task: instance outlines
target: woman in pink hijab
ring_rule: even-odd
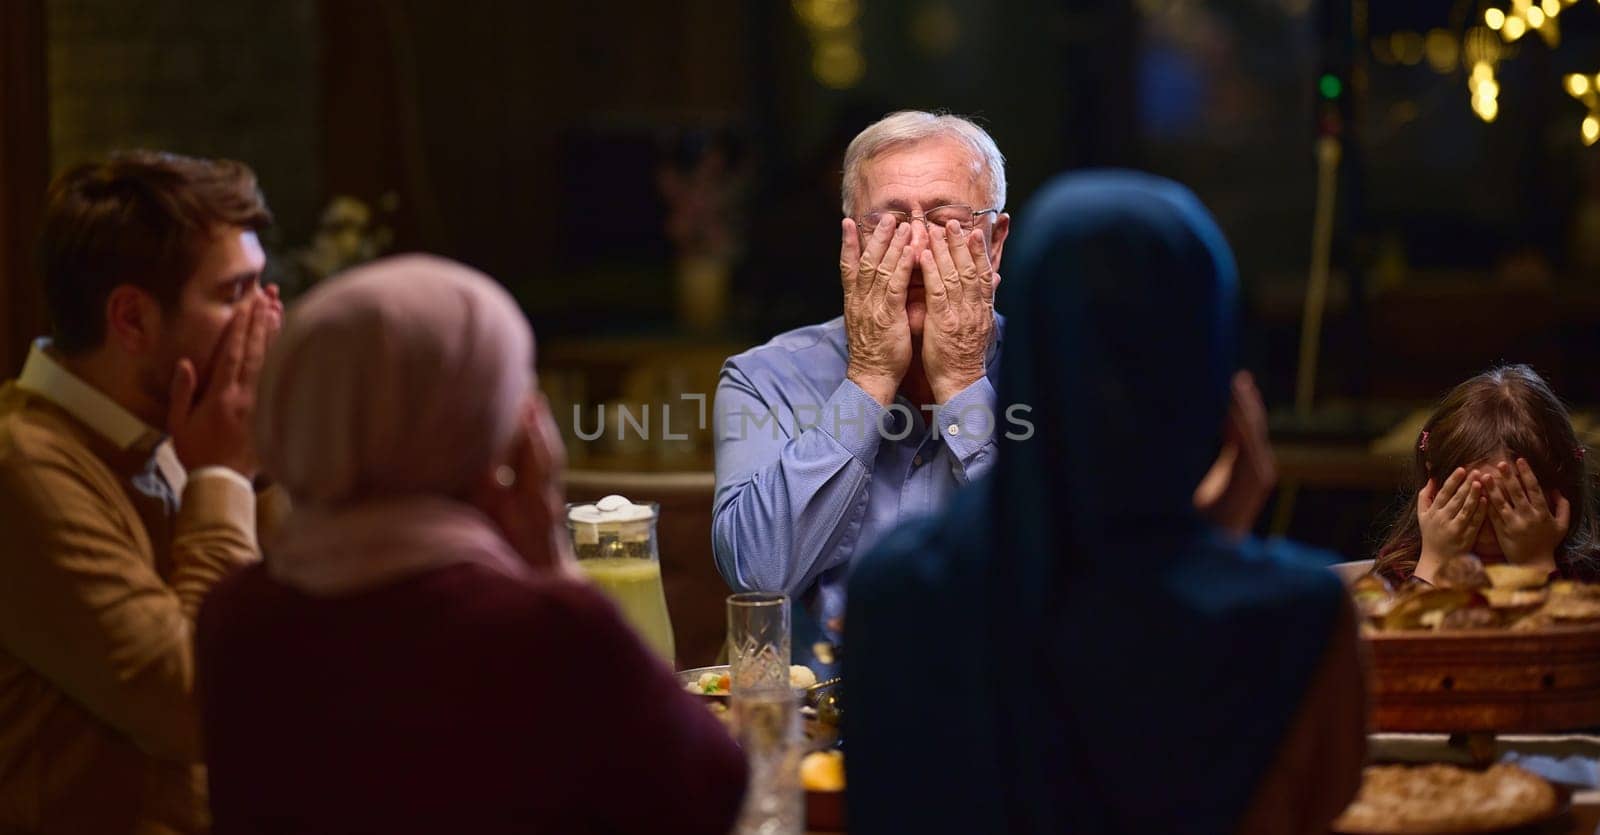
[[[562,517],[561,442],[534,382],[534,335],[510,296],[488,277],[448,260],[416,255],[391,258],[346,273],[313,290],[294,309],[263,370],[256,427],[261,460],[294,499],[295,509],[261,564],[243,570],[219,586],[203,607],[198,628],[198,671],[216,833],[523,833],[726,832],[736,817],[746,778],[743,758],[716,718],[684,691],[605,599],[572,572]]]

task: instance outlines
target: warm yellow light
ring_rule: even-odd
[[[1497,116],[1498,110],[1497,100],[1490,98],[1480,98],[1474,100],[1473,107],[1478,116],[1485,122],[1493,122]]]
[[[1398,61],[1404,65],[1411,66],[1418,64],[1423,60],[1425,52],[1425,40],[1422,34],[1409,31],[1398,31],[1391,34],[1390,39],[1390,46]]]
[[[1468,30],[1464,41],[1462,53],[1463,67],[1469,67],[1478,62],[1496,63],[1507,50],[1500,35],[1484,26],[1476,26]]]
[[[1497,98],[1499,90],[1498,83],[1492,79],[1480,83],[1474,93],[1475,96],[1490,98]]]
[[[1479,61],[1474,64],[1471,76],[1471,84],[1475,84],[1494,79],[1491,65],[1487,62],[1483,61]]]
[[[1398,62],[1391,47],[1388,39],[1380,37],[1374,37],[1372,41],[1372,51],[1374,56],[1379,63],[1386,65],[1392,65]]]
[[[1541,7],[1545,16],[1549,18],[1554,18],[1558,16],[1562,9],[1561,3],[1557,0],[1543,0]]]
[[[1491,7],[1485,11],[1484,18],[1486,24],[1490,29],[1498,31],[1503,27],[1506,22],[1506,16],[1502,10]]]
[[[1454,71],[1458,63],[1460,46],[1455,36],[1441,28],[1428,32],[1425,43],[1425,51],[1428,62],[1435,71],[1444,74]]]
[[[817,80],[829,88],[843,90],[856,86],[864,75],[866,67],[864,58],[855,42],[847,38],[825,38],[815,45],[813,54],[812,71]]]
[[[1545,23],[1546,17],[1543,10],[1536,6],[1532,6],[1526,12],[1527,24],[1534,29],[1539,29]]]
[[[1600,118],[1597,118],[1595,114],[1591,113],[1584,120],[1581,128],[1583,140],[1585,145],[1593,145],[1598,140],[1600,140]]]
[[[1515,41],[1521,38],[1526,32],[1526,24],[1521,17],[1509,17],[1505,22],[1502,33],[1506,40],[1511,41]]]
[[[856,0],[794,0],[793,5],[796,13],[808,27],[825,31],[835,31],[847,27],[855,21],[860,11]]]
[[[1574,97],[1580,97],[1587,93],[1590,88],[1590,81],[1588,77],[1580,74],[1571,74],[1566,77],[1566,86],[1568,93]]]

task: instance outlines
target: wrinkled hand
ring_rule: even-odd
[[[1519,458],[1513,463],[1501,461],[1487,479],[1491,510],[1488,517],[1507,562],[1520,565],[1548,566],[1549,570],[1555,570],[1554,552],[1569,531],[1571,506],[1567,499],[1557,490],[1543,491],[1526,459]]]
[[[1487,513],[1483,473],[1458,467],[1438,486],[1432,477],[1418,493],[1417,514],[1421,538],[1419,565],[1442,566],[1450,559],[1471,552]]]
[[[925,234],[918,223],[897,223],[891,215],[878,225],[862,250],[854,219],[843,219],[840,267],[844,296],[844,322],[847,336],[848,356],[847,377],[885,406],[891,403],[910,365],[913,350],[906,310],[907,288],[915,259],[913,255],[923,244]]]
[[[218,342],[203,391],[193,362],[186,357],[178,361],[171,385],[167,430],[180,460],[189,471],[211,466],[225,466],[252,480],[261,468],[253,443],[251,422],[256,403],[256,386],[268,346],[282,326],[282,308],[275,294],[261,293],[235,311]]]
[[[1275,458],[1268,439],[1266,412],[1261,396],[1249,371],[1238,371],[1233,378],[1231,399],[1223,430],[1223,447],[1216,461],[1196,489],[1193,502],[1203,516],[1219,527],[1238,537],[1249,533],[1275,485],[1277,476]]]
[[[519,555],[534,569],[574,576],[578,574],[565,519],[565,497],[562,479],[566,459],[565,451],[545,397],[535,391],[525,400],[520,428],[509,465],[516,474],[516,483],[509,488],[493,489],[485,501],[487,512]]]
[[[952,220],[945,227],[932,227],[930,245],[920,253],[928,309],[922,337],[922,360],[936,403],[945,403],[985,375],[987,351],[994,327],[993,307],[994,277],[982,232],[965,230]]]

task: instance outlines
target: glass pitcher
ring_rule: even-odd
[[[636,504],[619,495],[609,495],[592,504],[568,504],[567,519],[579,568],[619,606],[624,618],[650,647],[671,665],[675,665],[674,639],[664,593],[657,545],[656,526],[660,506],[654,502]]]

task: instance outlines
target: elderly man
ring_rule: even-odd
[[[726,361],[716,393],[716,486],[712,543],[721,575],[737,590],[783,591],[805,605],[794,612],[796,662],[810,659],[815,641],[838,642],[849,563],[904,519],[938,510],[957,489],[987,472],[995,457],[996,401],[989,375],[998,364],[1001,323],[992,306],[998,266],[1009,227],[1003,157],[986,131],[958,116],[909,111],[893,113],[862,131],[846,150],[842,184],[843,212],[840,263],[844,316],[787,333]]]

